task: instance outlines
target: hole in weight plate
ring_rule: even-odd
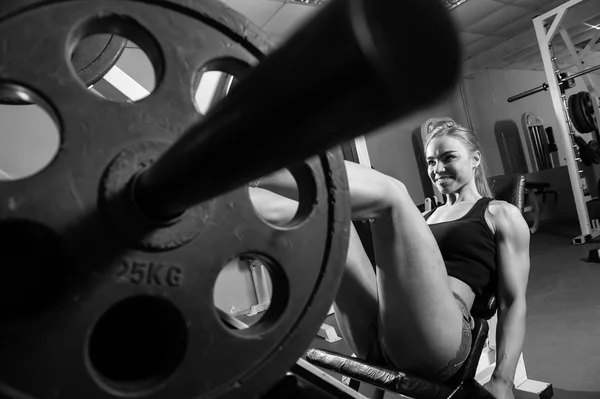
[[[44,226],[33,222],[22,220],[5,220],[0,223],[0,241],[2,249],[0,253],[0,267],[2,275],[0,282],[0,321],[8,321],[22,319],[35,315],[46,309],[52,304],[64,293],[66,276],[67,257],[61,239],[55,232]]]
[[[95,19],[87,22],[76,30],[73,49],[70,55],[72,66],[75,72],[79,71],[82,64],[93,62],[89,47],[97,48],[121,45],[123,48],[118,54],[114,54],[111,64],[100,58],[95,62],[102,62],[106,70],[102,71],[102,76],[91,87],[88,83],[90,79],[83,75],[85,71],[77,73],[79,80],[95,94],[112,101],[121,102],[136,102],[150,95],[155,89],[161,76],[164,64],[159,48],[150,33],[129,17],[111,15],[111,16]],[[114,53],[110,53],[104,56],[107,58]]]
[[[47,105],[32,91],[23,86],[5,82],[0,83],[0,98],[8,97],[22,99],[27,105],[0,105],[0,119],[2,123],[0,129],[0,180],[20,180],[34,175],[40,172],[48,166],[57,154],[60,146],[60,132],[56,119]]]
[[[316,185],[312,171],[307,163],[300,163],[289,168],[280,170],[251,182],[248,189],[251,202],[257,214],[266,222],[277,227],[292,227],[297,226],[309,216],[314,206],[316,199]]]
[[[198,111],[202,114],[206,114],[211,109],[222,99],[223,99],[250,68],[246,63],[233,59],[218,59],[207,63],[195,77],[194,88],[194,102]]]
[[[227,263],[218,276],[214,290],[214,303],[218,310],[221,319],[226,326],[235,330],[242,330],[257,324],[265,314],[271,303],[273,288],[273,284],[267,263],[260,258],[252,255],[242,255]]]
[[[88,346],[88,356],[90,364],[103,382],[112,388],[124,392],[138,392],[155,388],[167,379],[176,369],[182,360],[186,350],[188,334],[185,319],[177,308],[169,301],[163,298],[148,296],[136,296],[124,300],[114,305],[99,319],[90,336]]]

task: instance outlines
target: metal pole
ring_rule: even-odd
[[[508,103],[513,102],[542,91],[546,91],[549,87],[547,83],[543,83],[543,84],[539,86],[521,93],[517,95],[511,97],[507,99]],[[562,79],[558,80],[559,85],[569,80],[571,80],[597,70],[600,69],[600,65],[596,65],[598,66],[591,67]]]
[[[464,83],[464,78],[461,78],[459,84],[460,93],[463,104],[464,110],[465,110],[465,114],[470,131],[474,131],[474,128],[470,114],[468,99]]]
[[[566,78],[565,79],[561,79],[560,83],[561,83],[567,80],[574,79],[581,76],[585,75],[589,73],[597,70],[600,69],[600,65],[596,65],[598,66],[591,67],[579,72],[572,75],[570,75]]]
[[[537,93],[542,91],[546,91],[549,87],[547,83],[543,83],[542,85],[519,94],[511,97],[507,100],[509,103],[526,97]]]
[[[370,133],[420,109],[449,94],[455,88],[460,72],[460,47],[454,25],[445,7],[437,0],[415,0],[399,2],[364,0],[348,1],[330,1],[307,25],[261,61],[203,119],[192,126],[153,164],[140,174],[134,187],[134,195],[138,207],[152,219],[165,219],[179,214],[197,204],[242,186],[255,179],[324,152],[358,136]],[[435,50],[442,63],[424,64],[416,73],[406,61],[406,54],[411,53],[416,58],[423,57]],[[437,28],[433,30],[425,27],[424,20]],[[410,16],[398,23],[399,14]],[[414,41],[415,31],[419,33],[420,41]],[[248,156],[253,156],[253,162],[248,162]]]
[[[585,179],[581,174],[575,158],[573,145],[574,145],[567,120],[568,115],[564,106],[564,98],[561,102],[561,94],[559,90],[559,80],[557,75],[557,71],[554,70],[552,57],[550,53],[550,44],[547,39],[546,31],[544,25],[544,19],[538,17],[533,19],[534,28],[537,37],[544,68],[549,83],[550,81],[549,89],[554,110],[557,117],[558,124],[557,135],[557,143],[561,143],[566,161],[581,231],[582,236],[590,235],[591,231],[589,216],[587,211],[586,200],[589,195],[587,192],[587,184]]]

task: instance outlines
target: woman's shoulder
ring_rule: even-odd
[[[522,215],[521,211],[514,205],[504,200],[501,200],[490,198],[488,209],[492,215],[492,216],[496,217],[505,218],[512,218],[517,216],[521,217]]]
[[[493,224],[496,230],[499,229],[507,229],[514,228],[515,225],[521,225],[524,221],[522,213],[515,205],[503,200],[492,199],[489,204],[487,212],[490,220]]]

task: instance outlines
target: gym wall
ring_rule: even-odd
[[[513,121],[518,128],[525,149],[525,138],[521,123],[522,113],[529,112],[541,117],[546,127],[551,126],[557,133],[557,121],[549,94],[542,92],[511,103],[506,102],[509,97],[546,82],[545,72],[533,71],[501,70],[485,69],[476,72],[464,79],[470,114],[474,128],[480,140],[487,162],[490,175],[500,175],[505,173],[499,149],[495,135],[495,124],[500,121]],[[559,155],[561,159],[565,157],[559,147]]]

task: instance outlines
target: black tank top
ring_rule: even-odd
[[[485,219],[485,212],[492,198],[480,198],[466,215],[459,219],[453,221],[436,223],[429,226],[436,240],[445,263],[448,275],[456,278],[469,285],[478,297],[489,290],[495,290],[496,280],[496,264],[495,260],[496,252],[495,238]],[[435,210],[435,208],[424,216],[426,221]]]

